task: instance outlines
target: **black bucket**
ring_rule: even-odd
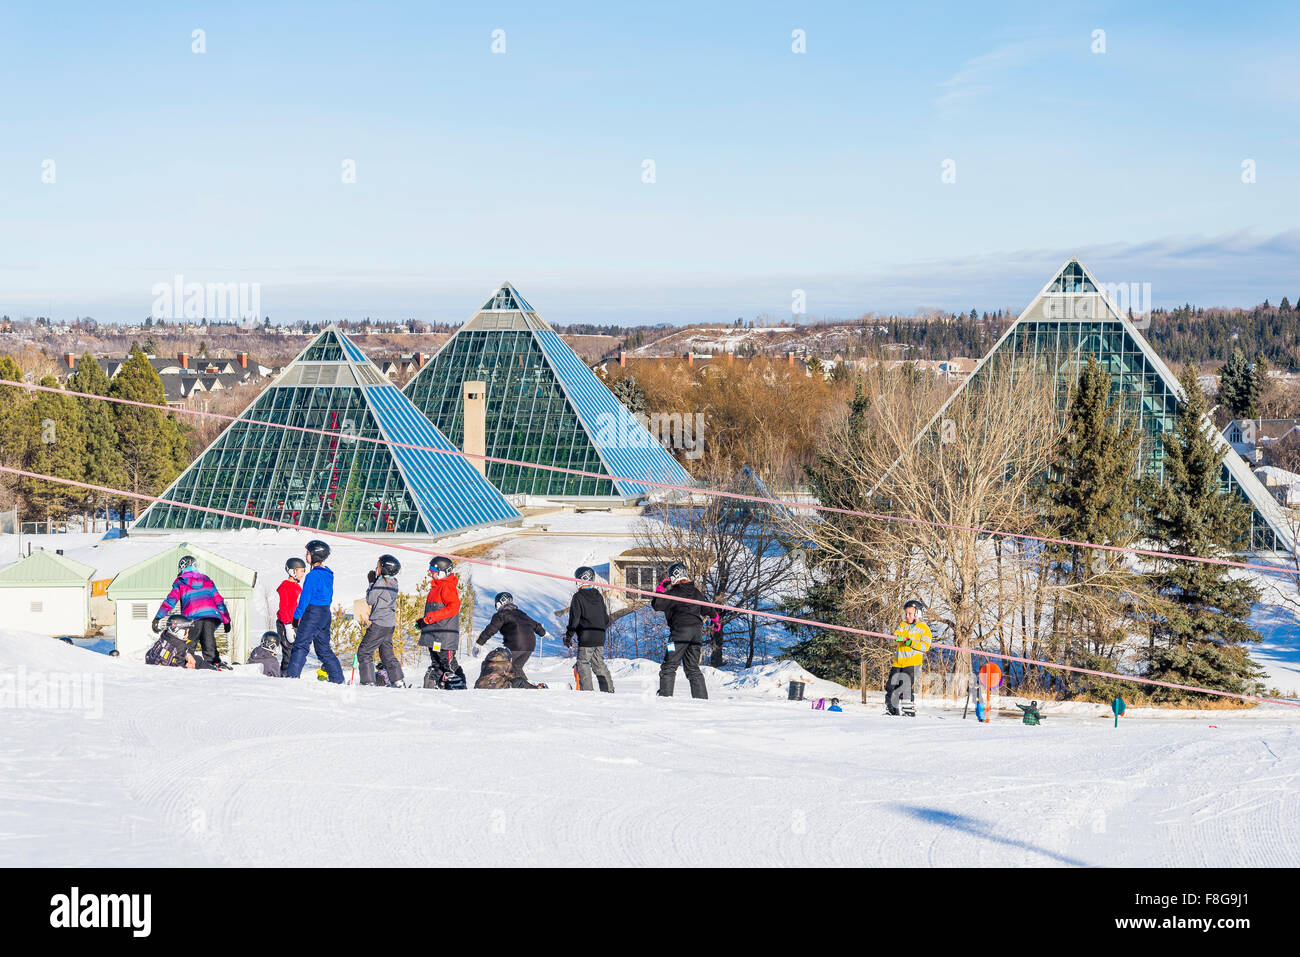
[[[804,693],[806,685],[804,682],[791,680],[789,683],[788,690],[788,700],[795,701],[800,701],[804,700]]]

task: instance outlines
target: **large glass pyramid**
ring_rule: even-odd
[[[653,490],[635,479],[678,485],[691,485],[689,475],[508,282],[504,284],[405,387],[406,396],[458,447],[464,442],[463,381],[486,382],[486,456],[590,472],[604,477],[586,477],[488,461],[485,474],[505,495],[522,493],[565,499],[633,499]]]
[[[163,498],[235,513],[223,516],[156,502],[147,508],[133,528],[140,530],[266,528],[256,518],[333,531],[437,536],[477,526],[520,519],[518,512],[462,457],[425,450],[457,451],[347,337],[332,327],[319,335],[282,373],[163,493]],[[276,428],[281,424],[319,430],[319,434]],[[382,439],[384,443],[357,441],[357,437]],[[390,442],[423,447],[405,449]]]
[[[1162,434],[1171,429],[1182,391],[1177,379],[1138,330],[1117,308],[1086,267],[1075,258],[1067,261],[981,361],[961,388],[945,404],[945,409],[962,389],[974,387],[995,371],[1016,375],[1029,368],[1036,375],[1051,376],[1062,408],[1090,353],[1111,374],[1112,397],[1118,397],[1125,414],[1137,416],[1143,432],[1141,469],[1161,480],[1164,475]],[[1293,546],[1289,523],[1280,506],[1241,459],[1207,422],[1207,427],[1226,449],[1221,476],[1221,491],[1242,496],[1252,505],[1251,548],[1263,551],[1290,551]],[[941,408],[926,433],[945,415]]]

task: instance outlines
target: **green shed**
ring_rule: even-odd
[[[45,635],[81,637],[89,630],[91,580],[94,574],[93,568],[52,551],[38,550],[0,570],[0,620],[9,628]]]
[[[195,557],[197,570],[211,578],[224,600],[231,617],[231,631],[227,637],[218,629],[218,643],[228,642],[228,660],[244,662],[249,654],[249,617],[257,576],[254,570],[195,545],[181,543],[121,571],[107,588],[107,596],[116,609],[117,648],[123,656],[142,654],[156,640],[151,627],[151,622],[175,581],[179,560],[186,555]]]

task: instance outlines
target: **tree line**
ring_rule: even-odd
[[[1000,365],[962,391],[931,421],[941,401],[922,380],[907,381],[887,372],[859,384],[841,419],[827,430],[806,476],[821,505],[870,513],[876,517],[823,512],[799,530],[812,543],[813,585],[785,607],[794,616],[889,634],[907,597],[925,600],[938,639],[960,649],[932,661],[931,669],[963,683],[981,650],[1243,694],[1260,693],[1262,674],[1246,650],[1261,637],[1247,623],[1258,590],[1220,565],[1161,559],[1139,561],[1099,546],[1140,547],[1171,554],[1222,559],[1249,548],[1250,507],[1240,496],[1219,493],[1224,448],[1215,443],[1194,364],[1179,378],[1187,394],[1170,431],[1152,441],[1111,394],[1110,374],[1091,356],[1074,381],[1063,413],[1051,387]],[[877,690],[888,666],[889,642],[801,626],[785,655],[821,677]],[[1184,701],[1190,692],[1125,683],[1111,678],[1003,663],[1012,688],[1060,698]],[[1143,466],[1154,440],[1163,447],[1163,481]],[[1079,544],[1045,543],[1016,535],[1068,540]]]
[[[189,462],[188,431],[172,414],[158,410],[59,393],[75,392],[158,405],[167,405],[162,382],[138,343],[112,380],[89,352],[84,354],[63,388],[54,376],[43,376],[37,384],[57,392],[26,389],[2,383],[24,381],[24,372],[12,355],[0,356],[0,464],[50,476],[148,495],[160,494]],[[141,507],[137,499],[119,498],[62,484],[0,473],[0,509],[16,508],[25,520],[56,521],[78,514],[107,514],[115,508],[122,524]]]

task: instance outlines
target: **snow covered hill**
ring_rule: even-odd
[[[986,726],[926,703],[915,720],[884,717],[847,695],[843,715],[784,700],[786,680],[804,675],[788,662],[730,675],[708,670],[710,701],[654,698],[655,663],[616,661],[617,695],[567,691],[568,663],[560,657],[529,663],[530,677],[553,682],[548,691],[448,692],[340,687],[322,683],[154,668],[26,634],[0,631],[0,847],[7,865],[424,865],[435,864],[648,865],[1300,865],[1300,710],[1271,705],[1242,712],[1131,714],[1117,728],[1098,706],[1047,707],[1047,723],[1031,728],[1001,716]],[[835,686],[814,682],[811,693],[825,694]]]

